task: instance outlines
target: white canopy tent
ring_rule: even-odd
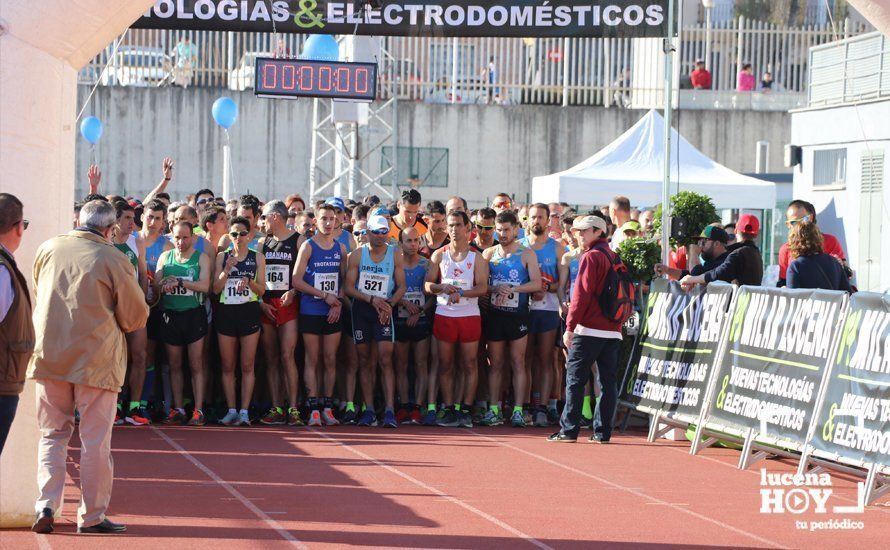
[[[661,202],[664,173],[664,119],[657,111],[651,110],[647,115],[609,145],[588,159],[565,171],[533,178],[532,200],[536,202],[564,202],[583,205],[608,204],[615,195],[626,195],[633,205],[651,207]],[[714,161],[698,150],[672,128],[671,175],[671,194],[681,191],[693,191],[710,196],[718,209],[754,209],[771,210],[775,207],[776,191],[773,183],[742,175]]]

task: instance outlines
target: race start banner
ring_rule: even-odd
[[[819,412],[811,445],[823,456],[840,456],[852,462],[869,463],[890,466],[890,296],[881,294],[860,292],[853,295],[844,322],[837,351],[832,358],[832,368]]]
[[[706,286],[698,286],[686,293],[678,283],[658,278],[652,282],[647,300],[643,326],[632,366],[625,379],[621,400],[637,410],[651,414],[662,412],[668,416],[694,422],[700,413],[717,354],[734,289],[731,285],[716,283]]]
[[[708,424],[716,423],[729,428],[751,429],[756,433],[786,441],[799,448],[805,444],[818,395],[847,296],[844,292],[743,286],[738,290],[728,332],[728,341],[718,367],[714,399],[710,401]]]
[[[154,6],[131,26],[137,28],[184,30],[243,31],[324,34],[339,35],[477,37],[668,37],[668,0],[383,0],[377,9],[366,8],[368,2],[315,0],[157,0]],[[676,36],[676,26],[670,36]]]

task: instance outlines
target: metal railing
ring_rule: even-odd
[[[630,38],[477,38],[387,37],[380,39],[394,60],[384,62],[379,72],[381,99],[393,88],[400,99],[438,103],[472,103],[631,106],[627,99],[636,92],[662,89],[656,76],[661,61],[642,50],[653,44]],[[115,56],[113,42],[79,73],[80,83],[135,86],[205,86],[244,90],[253,88],[253,58],[258,55],[294,56],[300,52],[307,35],[291,34],[148,30],[131,29],[122,37]],[[775,92],[805,92],[808,84],[809,49],[834,39],[834,32],[827,27],[786,28],[742,18],[710,26],[696,25],[682,29],[679,40],[678,57],[681,85],[709,49],[713,91],[735,91],[738,68],[745,62],[752,63],[758,81],[763,72],[772,72]],[[756,107],[758,101],[742,99],[711,102],[703,100],[695,103],[700,106],[711,104],[729,108],[746,103]],[[798,98],[768,101],[769,105],[798,104]],[[847,36],[860,32],[863,28],[847,23],[844,30]]]
[[[808,92],[808,105],[814,107],[856,102],[890,96],[890,43],[882,33],[875,32],[812,48],[810,52],[809,61],[811,67]]]

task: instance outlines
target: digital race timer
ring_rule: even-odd
[[[336,62],[296,59],[257,58],[255,69],[255,92],[256,96],[279,97],[313,97],[367,101],[372,101],[376,98],[377,64],[373,63],[343,62]]]

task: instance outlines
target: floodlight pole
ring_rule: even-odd
[[[675,0],[668,0],[668,31],[663,43],[664,57],[664,128],[663,164],[664,168],[662,191],[662,212],[661,227],[662,264],[669,265],[670,245],[669,241],[671,229],[670,222],[671,217],[670,206],[671,141],[672,122],[673,72],[672,66],[673,62],[673,35],[675,7]]]

